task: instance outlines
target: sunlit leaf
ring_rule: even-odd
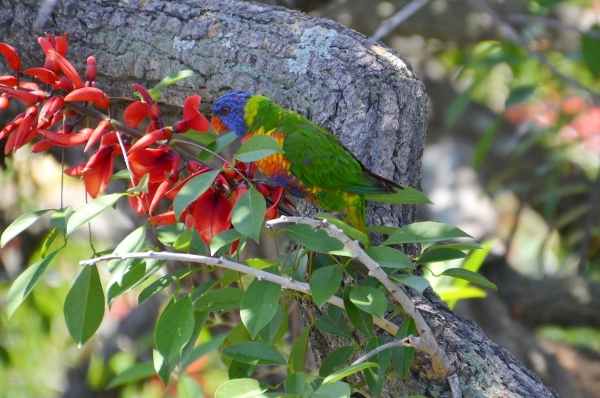
[[[295,224],[287,227],[285,230],[288,235],[299,244],[307,249],[322,253],[340,255],[351,256],[351,253],[345,249],[343,244],[338,240],[327,235],[326,231],[320,230],[313,230],[309,225],[303,224]]]
[[[426,251],[416,262],[420,264],[425,263],[430,263],[446,261],[463,258],[467,257],[467,254],[460,250],[452,248],[438,248],[440,249]]]
[[[145,243],[145,226],[141,226],[134,230],[118,244],[113,253],[114,254],[124,255],[128,253],[139,252],[143,247]],[[107,268],[117,282],[122,285],[123,281],[123,275],[134,260],[132,259],[123,259],[119,258],[119,259],[110,260],[107,265]]]
[[[266,157],[275,153],[285,153],[274,138],[268,135],[260,134],[251,137],[251,138],[244,142],[237,152],[235,156],[236,159],[243,162],[252,162]]]
[[[210,247],[211,255],[213,255],[220,249],[231,243],[244,237],[241,233],[234,229],[229,229],[218,234],[213,237],[210,243]]]
[[[141,363],[137,363],[125,370],[121,372],[108,383],[105,389],[111,389],[120,386],[131,384],[139,381],[148,379],[156,375],[156,372],[152,363],[146,362]]]
[[[183,70],[172,73],[164,78],[157,84],[152,88],[147,91],[151,96],[154,101],[158,101],[160,97],[160,90],[165,87],[183,79],[190,77],[196,76],[197,74],[191,70]],[[137,97],[138,93],[134,93]]]
[[[213,153],[218,153],[237,139],[237,137],[234,132],[230,132],[226,134],[221,136],[217,140],[210,144],[205,147]],[[198,156],[198,160],[205,162],[212,158],[214,155],[207,151],[202,151]]]
[[[365,249],[365,252],[382,267],[396,269],[414,269],[415,265],[407,255],[399,250],[383,246],[376,246]]]
[[[236,202],[232,210],[231,221],[236,230],[244,235],[249,237],[258,243],[261,229],[263,225],[266,208],[266,203],[264,197],[255,189],[251,188],[246,191]]]
[[[126,194],[120,193],[112,194],[101,196],[87,203],[73,213],[68,220],[67,225],[67,231],[66,235],[69,236],[78,229],[96,217],[115,204],[119,198],[123,197]]]
[[[268,389],[268,386],[256,380],[247,378],[245,379],[236,379],[227,381],[219,387],[215,393],[215,398],[247,398],[256,397]]]
[[[55,211],[50,218],[51,225],[58,230],[66,234],[68,220],[73,213],[73,209],[70,205],[63,208],[65,209]]]
[[[323,385],[329,384],[347,377],[348,376],[358,372],[364,369],[376,367],[380,367],[377,363],[371,362],[364,362],[359,364],[349,366],[336,371],[327,376],[323,381]]]
[[[173,202],[173,209],[178,220],[183,210],[210,188],[221,169],[217,170],[214,170],[200,174],[190,179],[178,192]]]
[[[388,306],[388,301],[383,293],[377,289],[371,286],[359,286],[351,290],[349,297],[353,304],[364,311],[373,315],[379,318],[382,318]]]
[[[271,321],[277,309],[281,291],[281,286],[275,283],[263,280],[254,279],[248,287],[241,304],[240,317],[253,338],[259,331]]]
[[[7,295],[6,307],[8,318],[10,318],[14,312],[29,294],[40,278],[43,274],[54,257],[60,249],[51,253],[42,260],[28,267],[13,283]]]
[[[323,383],[319,389],[310,395],[311,398],[349,398],[351,393],[350,387],[344,382],[337,381],[327,384]]]
[[[81,346],[93,335],[100,325],[104,315],[105,308],[104,295],[97,267],[95,265],[83,267],[79,275],[66,296],[63,310],[68,331],[72,338]]]
[[[229,287],[225,287],[220,289],[209,291],[194,301],[194,309],[202,311],[228,311],[234,309],[239,308],[242,302],[245,292],[241,289]]]
[[[497,286],[481,275],[472,271],[462,268],[449,268],[444,271],[441,275],[448,276],[461,279],[487,287],[497,291]]]
[[[46,209],[44,210],[40,210],[33,212],[24,214],[19,217],[8,226],[4,231],[0,239],[0,247],[4,247],[9,241],[26,229],[42,217],[46,213],[52,209]]]
[[[423,294],[424,290],[429,286],[429,281],[422,277],[414,275],[406,274],[398,274],[394,275],[389,275],[390,279],[394,280],[412,288],[416,290],[419,294]]]

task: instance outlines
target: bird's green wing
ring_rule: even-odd
[[[277,131],[285,134],[284,146],[285,156],[290,162],[290,172],[302,181],[307,186],[344,191],[361,194],[373,194],[386,192],[385,187],[368,173],[357,159],[347,150],[341,144],[337,138],[327,131],[294,112],[290,112],[290,116],[278,126]]]

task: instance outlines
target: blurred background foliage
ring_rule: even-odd
[[[329,18],[370,36],[377,31],[382,41],[408,60],[425,83],[431,107],[427,144],[423,160],[423,190],[435,204],[419,208],[420,217],[456,225],[482,242],[490,254],[485,261],[467,258],[499,287],[499,293],[487,292],[435,277],[432,283],[458,313],[472,318],[497,342],[507,348],[564,397],[600,397],[600,103],[600,1],[582,0],[561,1],[397,0],[267,0],[263,2],[304,10],[314,16]],[[155,320],[159,302],[137,308],[136,293],[117,299],[96,337],[80,351],[67,335],[62,314],[62,302],[78,271],[77,262],[91,255],[87,235],[82,233],[51,267],[22,307],[7,321],[6,311],[0,311],[0,387],[0,396],[14,397],[93,396],[156,397],[178,393],[173,389],[166,391],[157,379],[138,383],[134,374],[122,388],[104,390],[117,373],[139,360],[149,360],[152,337],[147,334]],[[21,214],[41,208],[59,208],[60,166],[52,156],[32,156],[23,151],[4,160],[0,181],[3,200],[0,206],[0,230]],[[38,248],[50,225],[41,223],[0,251],[0,297],[5,300],[11,281],[39,257]],[[208,397],[227,375],[216,355],[200,358],[190,374],[179,380],[179,397],[195,392],[188,380],[198,380]],[[101,219],[92,227],[96,240],[107,242],[123,236],[133,224],[125,217],[112,217]],[[62,190],[76,209],[84,202],[83,186],[70,180]],[[200,337],[208,342],[227,327],[227,319]],[[437,264],[430,269],[437,274],[452,264]],[[389,23],[400,15],[402,23]]]

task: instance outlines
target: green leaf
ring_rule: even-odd
[[[156,372],[152,363],[146,362],[141,363],[137,363],[120,373],[110,381],[106,387],[106,389],[111,389],[120,386],[131,384],[135,382],[148,379],[156,375]]]
[[[326,377],[323,381],[323,385],[329,384],[347,377],[348,376],[368,368],[379,367],[378,363],[370,362],[363,362],[363,363],[352,365],[334,372]]]
[[[203,173],[198,175],[190,179],[180,190],[177,194],[173,202],[173,209],[178,220],[181,215],[183,210],[210,188],[217,176],[222,170],[218,169]]]
[[[190,274],[190,271],[187,269],[177,269],[172,273],[166,274],[155,281],[142,290],[138,297],[138,305],[143,303],[144,301],[176,282],[180,279]]]
[[[351,256],[351,254],[346,250],[341,242],[327,235],[326,231],[320,230],[313,230],[309,225],[303,224],[294,224],[285,228],[286,233],[299,244],[307,249],[322,253],[347,256]]]
[[[401,378],[405,378],[408,374],[413,360],[415,349],[412,347],[400,346],[392,347],[392,365],[394,370]],[[401,340],[410,335],[417,336],[417,331],[415,323],[412,318],[406,318],[404,322],[399,327],[394,340]]]
[[[406,254],[399,250],[383,246],[369,247],[365,251],[369,257],[378,263],[382,268],[401,269],[414,269],[415,265]]]
[[[399,227],[383,226],[370,226],[366,228],[369,230],[368,231],[386,235],[390,236],[391,235],[396,231],[400,229]]]
[[[63,311],[67,328],[70,334],[80,347],[95,333],[103,319],[105,308],[104,295],[97,267],[94,265],[84,267],[66,296]]]
[[[351,288],[347,286],[344,290],[344,299],[343,297],[344,304],[348,318],[354,326],[361,332],[369,337],[373,335],[373,320],[372,315],[355,306],[353,302],[350,299]]]
[[[474,286],[456,286],[452,285],[450,286],[446,286],[436,287],[435,290],[442,300],[448,303],[448,306],[452,309],[456,301],[463,299],[480,298],[488,297],[486,291]]]
[[[352,339],[352,335],[343,317],[338,318],[335,320],[331,319],[328,315],[323,315],[317,320],[316,325],[318,329],[326,333],[350,339]],[[330,305],[328,308],[328,312],[334,306]]]
[[[111,181],[122,179],[126,179],[130,180],[131,176],[128,169],[124,169],[114,173],[111,177]]]
[[[143,247],[145,243],[145,226],[141,226],[133,231],[119,243],[113,252],[113,254],[123,255],[128,253],[139,252]],[[123,284],[123,277],[125,273],[134,260],[132,259],[116,259],[108,261],[107,268],[112,275],[114,280],[121,285]]]
[[[237,139],[237,137],[233,131],[219,137],[216,141],[206,146],[207,149],[214,153],[218,153]],[[212,158],[214,155],[207,151],[202,151],[198,156],[198,160],[205,162]]]
[[[263,280],[254,279],[248,287],[241,303],[241,307],[240,316],[243,323],[249,331],[253,339],[259,331],[271,321],[277,309],[281,291],[281,286],[275,283]]]
[[[369,358],[369,361],[377,363],[380,368],[373,368],[365,369],[364,372],[365,380],[371,394],[375,397],[380,397],[385,379],[385,373],[391,361],[391,350],[387,349]],[[387,342],[378,336],[375,336],[369,340],[366,347],[366,351],[370,352],[383,345]]]
[[[369,241],[366,235],[362,232],[357,229],[350,226],[342,221],[338,219],[333,215],[328,213],[318,213],[312,216],[312,217],[316,219],[322,220],[326,219],[329,223],[334,225],[341,229],[344,233],[346,235],[353,240],[357,240],[364,245],[368,245]]]
[[[353,347],[349,346],[343,346],[331,352],[323,361],[319,370],[319,377],[325,377],[342,368],[343,365],[348,362],[354,352]]]
[[[56,238],[60,233],[59,229],[53,228],[49,233],[43,243],[40,249],[40,256],[45,259],[48,250]]]
[[[289,358],[288,363],[288,374],[298,372],[302,372],[305,368],[308,346],[309,338],[309,334],[312,327],[309,326],[300,334],[292,347]]]
[[[383,318],[388,305],[388,301],[384,294],[373,286],[359,286],[351,290],[349,297],[353,304],[354,304],[359,308],[379,318]]]
[[[128,291],[143,280],[146,273],[146,263],[142,260],[137,260],[137,263],[128,269],[123,275],[121,284],[114,279],[112,279],[107,288],[107,293],[106,297],[109,308],[117,297]]]
[[[368,200],[378,202],[396,204],[428,204],[432,203],[423,193],[413,188],[409,187],[405,187],[402,190],[398,189],[395,193],[383,194],[373,194],[365,195],[365,199]]]
[[[320,268],[313,272],[310,279],[310,287],[313,298],[318,307],[322,307],[327,300],[336,293],[340,286],[343,278],[343,272],[340,267],[335,265]]]
[[[203,394],[199,384],[196,381],[185,375],[183,375],[177,383],[177,398],[202,398]]]
[[[207,132],[198,132],[194,130],[189,130],[184,133],[180,134],[179,135],[191,140],[199,143],[206,147],[212,144],[216,141],[217,137],[211,133]]]
[[[255,371],[258,366],[254,365],[247,364],[227,357],[222,357],[222,359],[227,359],[230,363],[228,370],[228,375],[230,379],[240,379],[252,377]]]
[[[261,342],[254,342],[248,341],[235,344],[225,348],[222,350],[222,354],[243,363],[254,365],[285,365],[286,363],[282,355],[273,347]]]
[[[468,89],[464,91],[454,99],[448,108],[444,117],[444,122],[445,128],[449,130],[453,127],[456,122],[460,117],[470,102],[472,95],[477,85],[475,81]]]
[[[232,210],[231,221],[236,230],[242,234],[251,238],[256,242],[259,243],[259,238],[264,219],[266,208],[266,203],[264,198],[256,189],[252,188],[246,191],[236,202]]]
[[[350,398],[351,390],[349,386],[345,383],[339,381],[328,384],[323,383],[321,387],[315,392],[310,395],[311,398]]]
[[[581,35],[581,49],[584,61],[587,67],[590,71],[594,78],[598,78],[600,74],[600,57],[598,56],[600,53],[600,41],[596,38],[585,35]],[[600,32],[600,26],[594,25],[590,30],[597,33]]]
[[[210,313],[206,312],[198,311],[194,311],[194,324],[192,332],[188,341],[181,350],[181,354],[178,365],[179,369],[184,369],[191,363],[190,359],[199,336],[207,321],[209,317]]]
[[[258,336],[265,342],[270,345],[272,345],[284,336],[287,331],[288,323],[288,316],[286,310],[284,310],[282,306],[278,305],[276,312],[274,316],[270,322],[258,333]]]
[[[67,230],[66,235],[69,236],[78,229],[96,217],[115,204],[119,198],[123,197],[126,194],[120,193],[115,193],[99,197],[87,203],[73,213],[68,220],[67,225]]]
[[[472,271],[462,268],[449,268],[444,271],[441,275],[448,276],[461,279],[487,287],[497,291],[497,286],[481,275]]]
[[[255,269],[261,270],[269,267],[279,263],[279,261],[277,260],[273,260],[258,258],[254,258],[252,259],[248,259],[244,260],[244,263],[249,266]]]
[[[237,152],[235,156],[236,159],[243,162],[252,162],[266,157],[275,153],[285,153],[274,138],[268,135],[260,134],[251,137],[251,138],[244,142]]]
[[[214,255],[218,250],[235,241],[244,237],[240,232],[234,229],[229,229],[218,234],[213,237],[211,241],[210,246],[211,255]]]
[[[140,180],[137,186],[128,189],[127,192],[130,193],[142,192],[143,193],[148,193],[148,186],[150,174],[144,174]]]
[[[155,329],[154,342],[156,350],[162,355],[165,363],[169,363],[174,359],[189,340],[193,330],[195,321],[194,314],[190,297],[186,296],[165,309],[158,321]]]
[[[420,294],[422,295],[424,291],[429,285],[429,281],[422,277],[414,275],[406,274],[397,274],[395,275],[389,275],[390,279],[403,284],[416,290]]]
[[[211,337],[209,340],[194,347],[189,357],[182,367],[184,369],[191,364],[203,356],[218,348],[222,345],[224,341],[227,336],[228,335],[224,333],[219,335]]]
[[[505,109],[515,104],[523,102],[533,95],[536,90],[538,86],[534,85],[525,85],[523,86],[517,87],[511,90],[509,95],[505,102]]]
[[[164,78],[157,84],[152,88],[147,91],[151,96],[154,101],[158,101],[160,97],[160,90],[165,87],[183,79],[190,77],[197,76],[197,74],[191,70],[183,70],[172,73]]]
[[[73,209],[70,205],[61,210],[58,210],[51,215],[50,220],[52,226],[61,232],[66,233],[67,229],[67,223],[69,219],[73,212]]]
[[[298,396],[302,395],[305,386],[306,380],[306,375],[302,372],[295,372],[297,373],[292,373],[287,376],[284,382],[284,387],[286,394],[296,395]]]
[[[9,241],[33,224],[37,221],[46,213],[52,209],[46,209],[44,210],[40,210],[33,212],[24,214],[19,217],[14,221],[5,229],[0,238],[0,247],[4,247]]]
[[[449,239],[466,237],[471,239],[472,237],[456,227],[442,223],[429,221],[427,222],[414,223],[403,227],[394,232],[382,245],[388,245],[408,243],[413,243],[436,242]]]
[[[467,258],[467,254],[460,250],[452,248],[439,248],[427,251],[419,258],[417,262],[418,264],[439,262],[446,261],[463,258]]]
[[[453,243],[449,244],[437,245],[433,246],[428,249],[429,251],[443,249],[441,248],[448,249],[453,249],[465,251],[478,250],[482,249],[482,246],[475,242],[462,242],[458,243]]]
[[[234,309],[239,308],[245,293],[243,290],[236,288],[227,287],[215,290],[206,293],[194,301],[194,309],[202,311],[228,311]]]
[[[215,398],[247,398],[256,397],[268,389],[268,386],[254,379],[237,379],[233,380],[229,380],[220,386],[215,393]]]
[[[42,260],[28,267],[13,283],[7,295],[6,307],[7,313],[9,319],[15,311],[26,298],[36,284],[39,279],[43,274],[54,257],[60,249],[50,254]]]
[[[159,351],[154,348],[152,352],[153,352],[153,362],[154,368],[157,374],[162,381],[165,386],[167,386],[169,382],[170,376],[173,371],[177,365],[179,361],[178,360],[179,352],[173,361],[167,362],[163,356]]]

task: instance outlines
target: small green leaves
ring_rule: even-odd
[[[345,251],[344,245],[339,241],[327,235],[326,231],[320,230],[314,231],[309,225],[303,224],[289,225],[285,230],[288,235],[299,244],[310,250],[311,250],[321,253],[350,256],[349,252]]]
[[[221,136],[215,141],[209,144],[206,148],[212,152],[202,151],[198,156],[198,160],[205,162],[212,158],[214,156],[213,153],[218,153],[237,139],[237,137],[233,131]]]
[[[400,204],[428,204],[432,203],[423,193],[417,190],[410,187],[405,187],[401,190],[396,190],[396,193],[384,194],[380,194],[364,195],[367,200],[385,203]]]
[[[249,286],[242,301],[240,315],[243,323],[254,338],[259,331],[270,322],[276,312],[279,300],[281,289],[280,285],[264,280],[254,279]]]
[[[318,307],[322,307],[325,302],[339,289],[343,276],[343,272],[339,266],[333,265],[317,269],[311,276],[310,282],[310,286],[313,298]]]
[[[178,71],[171,74],[162,79],[161,81],[152,88],[147,91],[151,96],[154,101],[159,101],[161,93],[160,90],[165,87],[185,78],[196,76],[197,74],[191,70],[181,70],[183,71]],[[137,92],[133,95],[140,96]]]
[[[462,268],[449,268],[444,271],[441,275],[448,276],[461,279],[487,287],[497,291],[497,286],[481,275],[472,271]]]
[[[349,297],[353,304],[354,304],[359,308],[379,318],[382,318],[387,308],[388,300],[382,292],[371,286],[360,286],[353,289],[350,293]]]
[[[83,267],[79,275],[65,298],[64,311],[65,320],[69,333],[80,347],[92,336],[100,325],[103,318],[105,309],[104,294],[96,265],[93,266]]]
[[[398,250],[384,246],[377,246],[375,247],[371,247],[365,250],[368,255],[382,267],[394,269],[414,269],[415,265],[406,254]]]
[[[393,233],[382,245],[388,245],[408,243],[415,243],[436,242],[449,239],[466,237],[469,238],[473,238],[461,230],[455,227],[446,224],[435,222],[421,222],[404,226]]]
[[[236,230],[242,234],[251,238],[258,243],[261,229],[263,225],[264,217],[266,209],[266,203],[264,198],[256,189],[252,188],[246,191],[236,202],[232,211],[231,221]]]
[[[235,156],[236,159],[243,162],[252,162],[266,157],[275,153],[285,153],[274,138],[268,135],[260,134],[252,137],[246,141],[242,145]]]
[[[365,369],[369,368],[378,367],[379,365],[375,363],[371,362],[364,362],[359,364],[349,366],[332,373],[323,380],[323,385],[326,385],[342,379],[350,375],[358,372]]]
[[[183,210],[210,188],[210,187],[221,170],[217,169],[204,173],[198,175],[190,179],[181,189],[177,194],[173,202],[173,209],[178,220]]]
[[[308,347],[309,335],[311,328],[310,325],[300,334],[292,347],[289,358],[288,369],[289,374],[296,372],[301,372],[304,370],[305,366]]]
[[[69,236],[78,229],[96,217],[115,204],[119,198],[123,197],[126,194],[120,193],[108,194],[110,195],[101,196],[87,203],[73,213],[68,220],[67,224],[66,233],[67,237]]]
[[[26,229],[41,218],[44,214],[52,210],[48,209],[43,210],[39,210],[34,212],[24,214],[19,217],[8,226],[2,234],[0,241],[0,247],[4,247],[9,241]]]
[[[154,336],[154,345],[156,350],[162,357],[164,363],[169,363],[177,356],[180,351],[188,342],[193,331],[195,321],[191,298],[187,296],[169,306],[167,306],[157,323]]]
[[[222,354],[240,362],[252,365],[285,365],[286,362],[282,355],[273,347],[261,342],[252,342],[248,341],[235,344],[227,347],[222,350]]]

